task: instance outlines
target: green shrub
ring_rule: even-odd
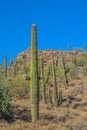
[[[73,63],[69,68],[69,74],[70,78],[72,78],[76,76],[78,71],[78,69]]]
[[[8,120],[8,121],[12,120],[12,115],[13,117],[12,110],[12,104],[11,100],[12,102],[12,97],[11,90],[5,83],[5,81],[0,80],[0,110],[3,117],[1,118],[4,118]]]
[[[30,81],[27,79],[26,78],[24,75],[18,75],[11,80],[13,81],[10,81],[10,86],[13,86],[13,96],[17,97],[18,98],[24,98],[26,95],[27,94],[29,93],[30,87],[29,88]],[[27,76],[27,78],[28,78],[28,77]]]
[[[18,65],[23,65],[24,62],[22,58],[21,58],[17,60]]]
[[[29,72],[29,66],[24,66],[23,70],[24,74],[28,74]]]
[[[77,60],[77,65],[79,65],[83,66],[86,60],[86,56],[84,52],[83,54],[82,54],[78,56],[77,55],[76,62]]]

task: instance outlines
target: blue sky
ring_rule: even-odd
[[[84,43],[87,43],[87,0],[0,0],[0,63],[2,63],[3,62],[4,52],[6,52],[8,61],[13,57],[20,53],[21,51],[25,50],[30,47],[31,35],[31,26],[33,23],[37,24],[38,38],[38,48],[43,50],[44,49],[55,49],[59,50],[61,46],[65,51],[67,48],[68,43],[70,43],[72,49],[75,47],[83,47]]]

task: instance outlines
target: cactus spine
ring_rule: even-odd
[[[35,123],[39,118],[39,89],[38,74],[38,59],[37,44],[37,37],[36,32],[37,34],[36,30],[37,31],[36,25],[32,25],[32,34],[31,49],[31,83],[30,87],[31,85],[30,90],[31,104],[31,110],[32,122]]]

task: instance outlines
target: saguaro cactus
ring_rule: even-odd
[[[56,73],[54,60],[53,56],[53,52],[52,54],[52,64],[53,76],[53,80],[54,92],[54,104],[57,108],[58,102],[58,93],[57,86]]]
[[[75,53],[73,56],[73,62],[76,67],[77,65],[77,61]]]
[[[13,65],[13,60],[11,58],[10,63],[10,67],[14,66]]]
[[[35,24],[33,24],[32,27],[32,34],[31,49],[31,82],[30,80],[31,84],[30,82],[31,86],[30,84],[30,90],[31,104],[31,110],[32,122],[35,123],[39,118],[39,87],[38,72],[38,59],[37,44],[37,29]]]
[[[0,64],[0,75],[2,75],[2,64]]]
[[[62,89],[61,91],[60,89],[59,93],[58,97],[59,95],[58,100],[58,106],[62,104]]]
[[[13,73],[15,77],[16,75],[16,71],[17,73],[16,68],[16,62],[13,67]]]
[[[70,47],[71,49],[70,43],[68,43],[68,52],[70,52]]]
[[[23,58],[23,71],[26,72],[25,69],[26,71],[26,56],[25,51],[22,58]]]
[[[8,77],[7,76],[7,67],[6,56],[6,52],[4,55],[4,78]]]
[[[57,55],[56,64],[56,69],[58,66],[58,57]]]
[[[68,79],[67,74],[69,70],[69,69],[70,68],[66,67],[63,54],[62,50],[61,50],[62,62],[64,74],[64,79],[66,87],[68,84]]]
[[[87,59],[86,57],[84,63],[83,67],[84,73],[84,75],[87,79]]]
[[[52,104],[52,100],[51,93],[50,86],[48,86],[48,99],[50,106]]]
[[[43,59],[43,55],[42,53],[41,64],[41,72],[42,84],[42,93],[43,103],[46,103],[46,95],[45,86],[44,73],[44,66]]]

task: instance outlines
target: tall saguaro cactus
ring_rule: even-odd
[[[31,104],[31,110],[32,122],[35,123],[39,118],[39,87],[38,72],[38,58],[37,43],[37,29],[35,24],[33,24],[32,27],[32,34],[31,49],[31,81],[30,90]]]
[[[44,73],[44,67],[43,58],[43,54],[42,52],[41,65],[41,72],[42,84],[42,93],[43,103],[46,103],[46,93],[45,86]]]
[[[57,84],[56,75],[55,64],[53,56],[53,52],[52,54],[52,63],[53,75],[53,80],[54,92],[54,104],[57,108],[58,102],[58,93]]]
[[[6,56],[6,52],[4,55],[4,78],[8,77],[7,76],[7,65]]]
[[[68,79],[67,74],[69,70],[69,69],[70,68],[66,67],[63,54],[62,50],[61,50],[62,62],[64,74],[64,79],[66,87],[68,84]]]

